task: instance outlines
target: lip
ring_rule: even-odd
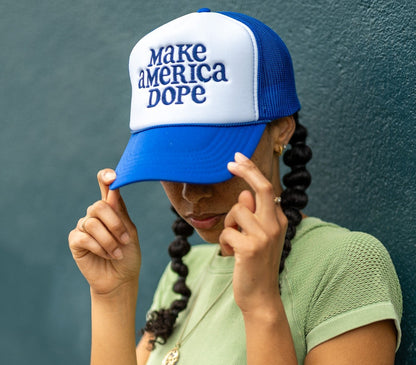
[[[224,214],[206,214],[201,216],[191,215],[188,217],[192,226],[197,229],[208,230],[212,228],[221,221],[221,220],[224,216]]]

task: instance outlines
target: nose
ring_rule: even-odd
[[[193,184],[183,183],[182,190],[182,197],[189,202],[193,204],[194,204],[198,203],[201,199],[206,198],[208,198],[212,196],[212,188],[210,185],[198,184]]]

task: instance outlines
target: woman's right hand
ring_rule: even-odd
[[[80,219],[75,229],[70,232],[68,240],[73,257],[82,273],[88,282],[93,292],[97,294],[110,294],[127,284],[137,282],[141,264],[141,253],[136,228],[129,216],[126,207],[118,189],[110,191],[109,186],[115,179],[116,175],[112,169],[103,169],[97,175],[102,199],[91,205],[87,210],[86,216]]]

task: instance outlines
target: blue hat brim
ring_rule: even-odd
[[[116,169],[117,179],[111,184],[110,189],[115,189],[131,183],[150,180],[180,182],[199,184],[208,184],[219,183],[227,180],[234,176],[227,170],[227,163],[234,160],[234,154],[239,151],[250,158],[255,150],[265,129],[267,122],[261,123],[257,122],[252,124],[224,125],[174,125],[157,127],[141,131],[132,135]]]

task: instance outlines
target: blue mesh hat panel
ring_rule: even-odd
[[[253,33],[257,43],[258,53],[258,98],[259,120],[275,119],[281,117],[291,115],[300,109],[300,104],[297,96],[292,61],[288,50],[286,46],[279,36],[270,28],[258,20],[244,14],[229,12],[221,12],[221,14],[228,16],[237,20],[249,27]]]

